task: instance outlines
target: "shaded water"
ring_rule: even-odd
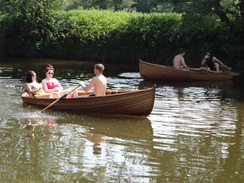
[[[18,60],[19,63],[2,62],[0,66],[0,99],[1,103],[0,112],[0,182],[239,182],[244,182],[244,111],[244,101],[242,89],[234,87],[232,82],[218,82],[170,83],[156,82],[157,88],[154,109],[148,117],[92,114],[82,115],[48,110],[44,113],[39,113],[40,109],[29,106],[22,106],[20,95],[23,90],[25,74],[29,69],[35,70],[38,75],[39,81],[44,77],[43,72],[46,63],[52,63],[55,67],[55,77],[59,79],[65,88],[76,86],[80,80],[85,80],[93,76],[93,67],[94,63],[58,61],[54,60]],[[108,79],[108,89],[123,90],[151,87],[155,82],[146,82],[140,79],[137,66],[126,66],[111,64],[105,64],[105,74]]]

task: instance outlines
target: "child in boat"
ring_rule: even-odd
[[[35,72],[33,71],[28,71],[26,77],[26,82],[25,86],[27,93],[32,94],[34,97],[39,98],[52,98],[52,95],[51,94],[47,94],[44,90],[43,91],[42,84],[38,83],[36,80],[37,77]]]
[[[52,94],[54,98],[58,98],[62,96],[66,93],[70,91],[70,89],[64,90],[59,81],[55,78],[53,78],[54,72],[54,68],[51,64],[47,64],[45,72],[46,78],[42,80],[42,84],[45,92],[47,93],[51,93]],[[67,97],[68,98],[76,98],[77,96],[78,95],[76,89],[75,91],[70,93]]]

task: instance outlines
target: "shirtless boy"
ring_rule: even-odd
[[[185,56],[186,50],[183,48],[181,48],[178,55],[175,56],[173,62],[175,70],[176,69],[181,69],[186,68],[184,69],[189,69],[189,68],[185,63],[184,54]]]
[[[96,76],[92,78],[89,85],[85,86],[84,84],[85,83],[81,81],[79,84],[80,84],[84,91],[88,91],[93,88],[94,88],[94,92],[89,96],[104,96],[106,94],[107,80],[105,76],[103,74],[104,69],[105,69],[103,65],[101,64],[95,64],[94,69],[94,73]]]

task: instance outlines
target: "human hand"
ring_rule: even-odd
[[[79,84],[80,86],[84,86],[84,82],[82,80]]]

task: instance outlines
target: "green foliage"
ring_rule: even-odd
[[[136,60],[140,58],[163,63],[169,62],[178,51],[179,47],[185,47],[188,51],[186,56],[188,60],[200,60],[202,56],[207,50],[211,50],[224,58],[228,57],[234,60],[242,57],[243,49],[243,12],[244,4],[242,1],[226,0],[201,0],[197,1],[181,0],[163,0],[159,1],[153,0],[109,0],[99,1],[89,0],[85,1],[69,0],[25,0],[21,1],[15,0],[0,0],[0,55],[6,56],[31,57],[48,57],[70,59],[129,61]],[[173,11],[182,12],[182,14],[170,13],[154,13],[146,14],[134,12],[132,13],[127,12],[136,9],[144,12]],[[127,11],[121,11],[95,10],[98,9],[110,9],[115,10],[124,9]],[[68,11],[60,10],[66,7],[78,9]],[[138,6],[141,2],[147,9]],[[197,65],[198,63],[191,62],[190,65]],[[130,5],[122,4],[126,2]]]
[[[9,1],[1,1],[1,8],[3,15],[0,21],[1,28],[0,37],[1,41],[0,43],[3,48],[2,52],[6,55],[15,56],[22,56],[26,57],[35,55],[39,48],[39,45],[41,41],[46,39],[47,35],[50,33],[52,24],[54,20],[52,18],[50,10],[51,4],[48,4],[46,0],[31,0],[19,1],[15,0]]]
[[[156,60],[162,60],[163,50],[170,50],[170,45],[174,47],[176,42],[175,38],[177,34],[181,19],[181,16],[176,14],[148,14],[134,13],[105,11],[89,10],[73,10],[69,11],[60,11],[59,16],[63,17],[69,25],[70,31],[65,34],[66,40],[74,45],[69,45],[74,49],[65,50],[66,54],[69,51],[73,58],[85,59],[116,60],[133,60],[142,57],[150,58],[154,54]]]

